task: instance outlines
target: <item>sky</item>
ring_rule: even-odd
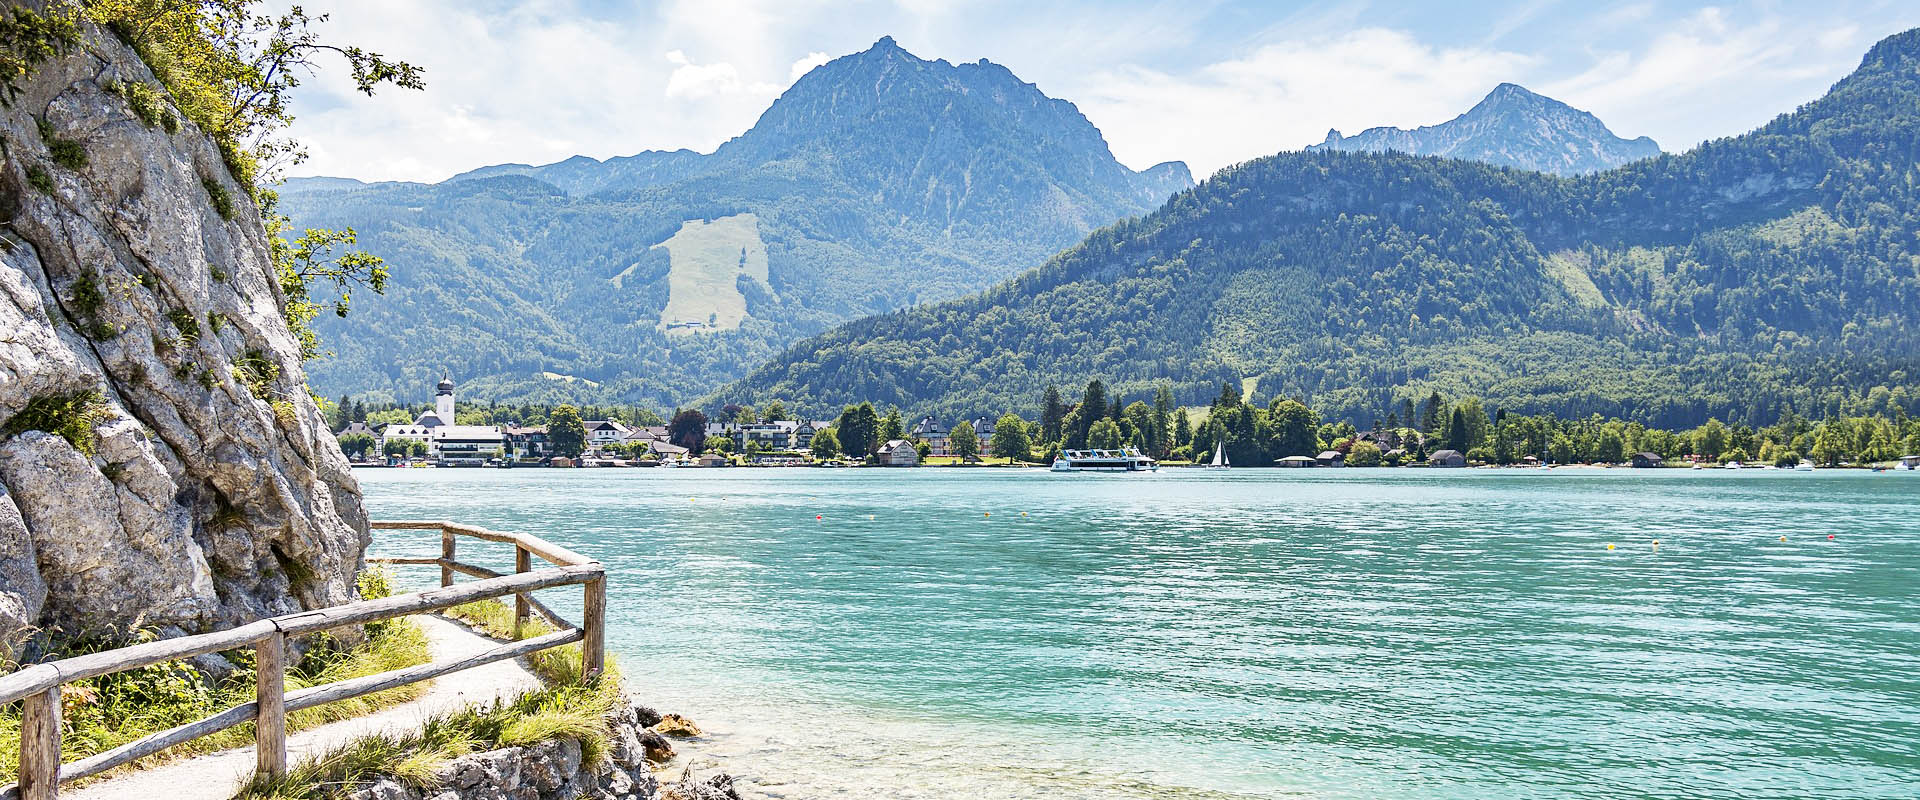
[[[602,159],[652,149],[709,151],[747,129],[806,70],[889,35],[920,58],[998,62],[1051,96],[1072,101],[1103,132],[1117,159],[1136,169],[1181,159],[1200,177],[1234,163],[1319,142],[1331,128],[1349,134],[1377,125],[1409,127],[1439,123],[1468,108],[1500,82],[1514,82],[1596,114],[1620,136],[1651,136],[1670,152],[1745,131],[1820,95],[1881,38],[1920,24],[1920,2],[1884,0],[1702,4],[1671,2],[1292,2],[1029,0],[325,0],[323,36],[424,66],[428,89],[361,95],[334,69],[313,75],[296,92],[294,133],[311,155],[287,174],[435,182],[475,167],[503,163],[549,163],[582,154]]]

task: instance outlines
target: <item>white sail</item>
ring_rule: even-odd
[[[1215,452],[1209,466],[1219,468],[1223,468],[1229,466],[1228,462],[1224,454],[1223,443],[1217,443]]]

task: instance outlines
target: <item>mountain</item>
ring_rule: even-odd
[[[1510,83],[1502,83],[1469,111],[1445,123],[1410,130],[1379,126],[1345,138],[1336,130],[1330,131],[1324,142],[1306,149],[1354,152],[1396,152],[1470,160],[1561,175],[1575,175],[1614,168],[1630,162],[1660,155],[1661,149],[1647,136],[1630,140],[1617,137],[1596,116]]]
[[[786,345],[846,320],[974,292],[1038,263],[1102,225],[1150,210],[1193,182],[1184,164],[1168,163],[1138,173],[1115,161],[1101,133],[1070,103],[1049,97],[999,65],[921,60],[885,37],[869,49],[814,68],[774,102],[751,129],[709,153],[654,151],[601,161],[581,156],[542,166],[511,164],[476,169],[439,184],[388,183],[360,185],[335,179],[289,181],[281,205],[297,227],[354,227],[363,247],[388,259],[393,275],[385,297],[356,301],[350,317],[318,326],[334,356],[312,365],[314,386],[325,394],[366,393],[404,399],[421,397],[445,369],[461,379],[463,395],[492,400],[594,400],[673,405],[736,379]]]
[[[1865,402],[1920,410],[1920,337],[1913,320],[1920,290],[1920,29],[1888,38],[1823,97],[1746,134],[1575,179],[1401,153],[1288,152],[1227,169],[1150,215],[1109,226],[1038,268],[979,295],[860,320],[797,345],[711,401],[757,404],[776,398],[822,414],[863,398],[921,413],[963,416],[1033,410],[1042,387],[1103,378],[1118,396],[1139,397],[1166,381],[1184,403],[1204,403],[1225,382],[1251,384],[1260,397],[1300,396],[1331,416],[1367,423],[1401,397],[1478,395],[1507,410],[1616,415],[1669,426],[1697,423],[1709,415],[1770,421],[1787,408],[1818,415]]]

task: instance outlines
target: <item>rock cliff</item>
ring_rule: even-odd
[[[168,104],[166,92],[132,49],[102,28],[87,29],[81,46],[38,67],[0,117],[0,456],[0,659],[34,629],[65,637],[149,627],[168,633],[208,630],[253,618],[349,601],[367,539],[367,525],[356,482],[308,392],[296,340],[288,328],[259,212],[229,173],[216,146]]]

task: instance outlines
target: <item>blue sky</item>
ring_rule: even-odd
[[[487,163],[547,163],[576,154],[602,157],[685,147],[705,152],[744,130],[805,69],[890,35],[921,58],[998,61],[1050,95],[1073,101],[1105,134],[1117,157],[1134,168],[1184,159],[1200,177],[1225,165],[1318,142],[1329,129],[1436,124],[1466,109],[1499,82],[1512,81],[1595,113],[1621,136],[1650,135],[1671,152],[1746,130],[1819,95],[1880,38],[1920,24],[1920,3],[1861,0],[1816,3],[1542,2],[1014,2],[1006,0],[664,0],[656,3],[601,0],[328,0],[328,35],[424,65],[429,90],[362,98],[335,75],[321,75],[300,90],[295,131],[314,156],[290,173],[432,181]]]

